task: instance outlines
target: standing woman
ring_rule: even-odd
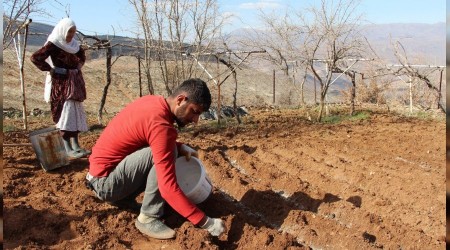
[[[69,157],[74,158],[79,158],[89,155],[90,151],[81,148],[78,141],[78,136],[79,132],[87,131],[86,114],[82,103],[86,98],[86,93],[85,84],[81,70],[85,62],[85,52],[80,46],[79,41],[75,40],[76,26],[74,22],[69,18],[63,18],[55,27],[42,48],[32,54],[31,60],[40,70],[49,72],[47,77],[51,78],[50,102],[53,121],[56,123],[56,127],[60,129],[66,151]]]

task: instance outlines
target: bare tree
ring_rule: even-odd
[[[320,94],[320,109],[316,120],[320,121],[322,117],[328,90],[333,81],[332,77],[335,70],[345,63],[345,59],[356,58],[360,58],[362,53],[363,41],[362,36],[359,35],[359,27],[361,23],[361,16],[357,14],[357,8],[359,4],[359,0],[345,0],[333,1],[321,0],[320,8],[312,7],[306,11],[307,16],[299,15],[303,21],[302,24],[309,34],[305,43],[306,45],[304,53],[308,56],[307,64],[318,81],[321,87]],[[323,64],[325,64],[326,68],[325,72],[321,71]]]
[[[29,25],[33,21],[28,17],[33,13],[38,13],[45,14],[43,10],[39,9],[39,5],[43,1],[35,0],[6,0],[2,2],[7,14],[3,14],[3,51],[13,43],[17,55],[22,94],[23,112],[24,129],[28,130],[27,119],[27,114],[25,89],[24,74],[24,69],[25,57]],[[21,34],[25,34],[22,39]]]
[[[313,6],[306,9],[296,10],[290,7],[284,14],[269,14],[262,12],[260,17],[265,26],[265,32],[250,34],[253,46],[256,46],[267,51],[269,60],[282,69],[289,75],[289,61],[294,61],[305,68],[301,90],[303,97],[303,87],[306,81],[307,72],[311,71],[320,84],[320,107],[317,120],[321,120],[328,90],[333,81],[333,75],[345,59],[359,57],[361,53],[363,42],[358,29],[361,23],[361,16],[357,15],[357,10],[360,0],[321,0],[319,7]]]
[[[25,24],[29,19],[31,14],[48,15],[40,6],[46,0],[3,0],[4,13],[3,14],[3,51],[10,46],[14,38],[19,31]]]
[[[148,5],[146,0],[129,0],[129,3],[132,4],[135,10],[139,24],[141,26],[144,37],[143,45],[144,49],[144,61],[143,65],[144,70],[147,80],[148,90],[150,94],[154,94],[154,90],[151,73],[151,64],[152,60],[151,55],[151,49],[153,45],[153,39],[152,35],[151,26],[152,25],[151,21],[148,17]]]
[[[128,0],[134,6],[145,35],[144,40],[146,51],[150,51],[154,54],[147,53],[145,56],[149,62],[152,60],[158,63],[158,68],[162,77],[165,91],[170,94],[175,87],[184,79],[192,77],[196,73],[195,61],[186,59],[182,54],[199,54],[211,50],[214,39],[220,35],[220,31],[223,24],[223,19],[219,12],[217,0],[198,0],[194,1],[188,0],[161,1],[155,0],[151,1],[135,0]]]
[[[268,13],[260,9],[259,12],[259,18],[264,27],[264,30],[248,29],[244,39],[240,40],[241,46],[246,49],[254,49],[267,52],[258,57],[258,59],[266,61],[274,66],[274,71],[281,70],[293,83],[292,87],[300,96],[300,103],[305,105],[304,96],[304,87],[307,80],[307,68],[305,64],[305,59],[302,54],[302,48],[301,43],[304,32],[299,24],[298,18],[293,13],[291,8],[286,13],[274,12]],[[300,88],[296,83],[296,78],[301,79]],[[288,98],[290,104],[291,91]]]
[[[440,85],[436,86],[431,79],[430,76],[434,71],[441,70],[438,72],[442,72],[444,67],[436,66],[416,65],[412,64],[408,58],[407,53],[403,45],[398,41],[394,45],[394,52],[397,59],[401,65],[395,73],[396,74],[404,74],[408,75],[412,79],[416,79],[426,89],[421,89],[420,86],[414,86],[416,91],[411,87],[411,98],[413,99],[425,101],[430,101],[430,104],[426,106],[432,106],[431,101],[437,100],[437,108],[445,114],[445,109],[444,105],[441,101],[442,95]],[[441,84],[442,82],[442,75],[440,78]],[[432,97],[429,96],[431,92]]]
[[[179,47],[174,44],[174,40],[180,40],[181,32],[181,20],[184,15],[183,7],[179,5],[179,1],[161,1],[155,0],[154,4],[154,8],[153,13],[155,26],[156,46],[156,59],[159,64],[159,68],[162,73],[162,76],[166,91],[170,96],[171,92],[171,88],[169,86],[169,78],[168,67],[165,48],[165,40],[169,37],[165,36],[166,19],[167,21],[167,29],[169,30],[172,44],[172,49],[174,46]]]
[[[303,58],[300,53],[300,47],[298,43],[300,41],[303,31],[300,26],[296,24],[298,20],[292,18],[294,15],[290,12],[286,12],[281,15],[277,13],[267,13],[260,9],[259,18],[265,27],[264,31],[252,29],[247,35],[247,39],[241,41],[244,47],[247,47],[252,49],[256,48],[260,50],[264,50],[267,52],[262,58],[270,62],[278,68],[282,70],[286,75],[290,75],[289,64],[293,61],[301,63]]]

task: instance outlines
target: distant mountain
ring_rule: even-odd
[[[446,58],[446,23],[442,22],[433,24],[409,23],[375,24],[365,25],[361,27],[362,35],[365,36],[379,57],[388,61],[395,62],[396,60],[393,52],[393,48],[390,41],[400,41],[405,48],[410,58],[419,57],[427,64],[435,64],[444,65]],[[262,33],[267,31],[258,31],[243,28],[234,30],[227,35],[227,45],[234,50],[239,47],[233,46],[234,42],[245,36],[250,37],[255,36],[255,32]]]
[[[54,26],[49,25],[37,22],[32,22],[29,26],[29,33],[27,46],[37,46],[39,47],[43,45],[47,39],[48,35],[53,31]],[[131,38],[119,36],[103,35],[97,35],[98,38],[103,39],[109,38],[110,39],[116,41],[114,42],[119,42],[124,41],[129,42],[132,40],[136,40]],[[89,35],[91,34],[87,34],[85,35]]]
[[[419,59],[423,60],[423,64],[432,64],[445,65],[446,59],[446,23],[440,23],[430,24],[410,23],[406,24],[402,23],[384,24],[377,24],[367,25],[363,27],[363,33],[376,51],[380,53],[379,56],[390,60],[395,59],[392,49],[393,49],[391,42],[399,41],[404,47],[409,58],[417,57]]]
[[[42,46],[46,42],[48,35],[53,31],[54,26],[36,22],[32,22],[29,27],[29,34],[27,44],[27,48],[32,51],[36,50]],[[136,46],[138,42],[133,38],[125,37],[121,36],[101,35],[96,35],[97,38],[110,40],[112,45],[117,44],[125,44],[131,46]],[[118,46],[113,48],[113,55],[124,54],[135,54],[136,49],[131,47],[126,47]],[[91,59],[96,58],[105,54],[104,51],[90,51],[89,55]],[[95,40],[88,38],[90,44],[92,44]]]

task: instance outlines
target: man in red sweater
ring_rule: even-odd
[[[98,198],[111,203],[136,202],[135,197],[144,191],[144,196],[139,215],[135,224],[139,231],[151,237],[159,239],[167,239],[175,237],[175,231],[168,227],[159,219],[163,214],[163,208],[165,201],[176,211],[194,224],[208,230],[214,236],[218,236],[226,230],[223,220],[216,218],[210,218],[186,197],[177,183],[175,172],[175,161],[178,156],[185,156],[188,160],[192,156],[198,156],[197,152],[186,145],[176,142],[177,131],[174,125],[175,121],[180,128],[190,123],[197,123],[201,113],[209,109],[211,102],[211,94],[205,82],[199,79],[190,79],[185,81],[167,98],[149,95],[140,98],[128,105],[111,120],[92,149],[92,154],[89,158],[90,164],[89,171],[86,178],[88,186],[92,189]]]

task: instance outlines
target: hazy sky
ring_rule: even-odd
[[[56,0],[47,0],[44,6],[45,10],[50,13],[53,17],[32,17],[35,22],[39,22],[54,25],[62,18],[66,16],[67,9],[70,10],[70,16],[76,23],[79,30],[86,34],[112,34],[129,36],[131,33],[126,31],[134,29],[135,17],[134,10],[127,0]],[[366,21],[373,23],[427,23],[446,22],[446,1],[442,0],[362,0],[359,8],[361,14],[364,14]],[[258,10],[262,8],[265,12],[276,11],[282,11],[286,8],[302,9],[312,4],[317,4],[321,2],[317,0],[249,0],[245,1],[231,0],[219,0],[221,11],[226,15],[232,15],[233,17],[225,28],[228,31],[238,28],[251,26],[258,27],[257,16]]]

